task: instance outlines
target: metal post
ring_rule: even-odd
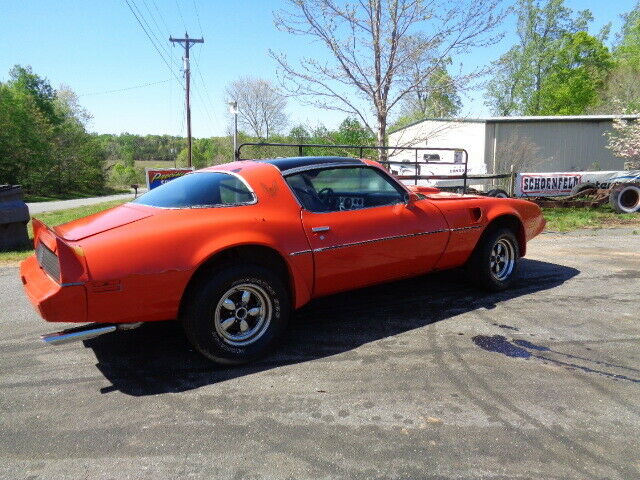
[[[415,153],[415,164],[414,179],[414,183],[417,187],[418,183],[418,176],[417,178],[418,172],[418,151],[416,148]]]
[[[231,112],[234,116],[234,120],[233,143],[233,151],[232,160],[239,160],[239,153],[237,150],[238,116],[238,112],[237,101],[228,102],[230,114]]]
[[[514,166],[513,163],[510,167],[510,171],[511,175],[510,176],[509,189],[509,193],[511,197],[515,197],[515,183],[516,175]]]
[[[186,85],[186,114],[187,126],[188,148],[188,166],[192,167],[192,146],[191,123],[190,96],[190,72],[189,53],[191,45],[197,43],[204,43],[204,39],[191,39],[188,37],[188,33],[185,32],[185,38],[181,39],[175,39],[170,36],[170,42],[183,44],[185,50],[184,65]]]
[[[239,152],[237,151],[238,131],[238,115],[237,104],[236,107],[234,114],[234,126],[233,143],[234,155],[234,159],[238,159],[239,157]]]
[[[468,153],[465,149],[464,151],[465,157],[465,163],[463,179],[463,194],[467,194],[467,184],[468,164]]]

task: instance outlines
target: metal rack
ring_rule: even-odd
[[[463,180],[463,192],[467,192],[468,172],[468,152],[462,148],[434,147],[405,147],[353,145],[319,144],[299,144],[256,142],[249,142],[239,145],[235,153],[235,160],[244,160],[250,158],[242,158],[242,152],[243,147],[267,147],[298,148],[298,156],[305,156],[305,148],[312,148],[337,149],[358,151],[358,158],[363,158],[366,151],[392,151],[401,150],[414,152],[414,161],[379,161],[390,170],[392,165],[413,165],[415,169],[416,175],[404,175],[398,176],[399,179],[414,180],[416,186],[419,179]],[[443,151],[456,152],[462,152],[463,156],[463,162],[451,162],[419,160],[417,155],[422,151]],[[419,174],[421,165],[464,165],[464,172],[460,175],[423,175]],[[495,178],[495,176],[473,176],[473,178]]]

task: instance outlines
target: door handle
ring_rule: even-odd
[[[330,227],[328,226],[323,226],[319,227],[314,227],[310,230],[315,233],[325,232],[330,230]]]

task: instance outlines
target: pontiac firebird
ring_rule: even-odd
[[[33,219],[35,253],[21,264],[21,278],[28,297],[42,317],[48,322],[95,322],[91,325],[43,336],[53,344],[150,322],[174,319],[180,320],[190,341],[201,354],[218,363],[239,364],[261,357],[284,332],[290,313],[313,298],[444,269],[466,266],[468,274],[480,287],[495,291],[505,289],[513,282],[528,241],[543,230],[545,221],[538,206],[528,201],[446,193],[433,188],[404,186],[373,160],[331,157],[303,157],[266,160],[245,160],[199,170],[162,185],[128,203],[51,229]]]

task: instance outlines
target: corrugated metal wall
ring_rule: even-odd
[[[528,160],[525,170],[547,172],[560,171],[603,170],[623,170],[624,160],[616,157],[606,147],[607,140],[603,133],[611,128],[611,121],[578,121],[533,121],[487,122],[485,144],[485,160],[489,171],[493,171],[494,161],[498,166],[498,170],[503,170],[505,165],[511,165],[509,155],[517,157],[532,155],[536,157],[531,164]],[[517,148],[518,143],[525,146],[513,154],[509,153]],[[494,158],[494,145],[497,146],[498,156]],[[523,170],[517,166],[515,170]]]

